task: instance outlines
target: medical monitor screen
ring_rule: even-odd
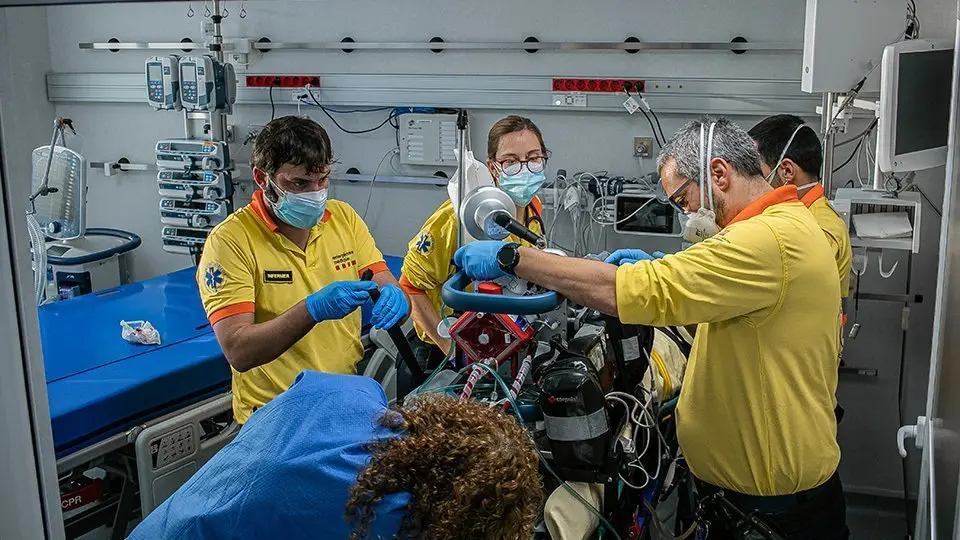
[[[162,77],[161,67],[160,64],[154,63],[148,64],[148,79],[151,81],[160,81]]]
[[[192,153],[199,152],[203,149],[200,143],[170,143],[170,150],[174,152],[185,152]]]
[[[182,238],[205,239],[209,232],[205,230],[197,230],[181,228],[170,228],[163,231],[164,236],[176,238]]]
[[[946,146],[948,139],[949,117],[952,80],[953,58],[953,49],[903,53],[899,57],[899,67],[897,84],[895,154],[899,155]]]
[[[174,208],[178,209],[195,210],[203,210],[207,207],[205,202],[190,201],[186,201],[176,200],[174,203]]]
[[[182,77],[185,82],[196,82],[196,76],[197,74],[196,69],[191,66],[187,66],[187,68],[182,71]]]
[[[620,196],[616,200],[616,211],[617,231],[651,234],[674,234],[675,211],[672,206],[658,202],[647,197]]]

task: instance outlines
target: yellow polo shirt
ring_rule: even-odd
[[[822,185],[816,185],[800,199],[807,206],[825,235],[834,254],[840,281],[840,288],[841,298],[849,297],[852,254],[850,238],[846,224],[836,211],[832,208],[825,197]]]
[[[335,281],[356,280],[367,267],[375,272],[387,270],[383,257],[359,215],[346,203],[330,199],[323,220],[310,230],[306,251],[302,250],[279,232],[276,223],[266,208],[262,191],[256,191],[251,204],[235,212],[211,231],[205,244],[197,275],[201,298],[211,325],[225,318],[242,313],[254,313],[256,324],[272,320],[323,287]],[[264,405],[288,387],[303,369],[352,375],[363,353],[360,337],[361,316],[358,310],[343,319],[318,323],[308,334],[275,360],[243,373],[234,370],[232,380],[234,414],[238,422],[244,423],[256,408]]]
[[[748,206],[719,234],[676,254],[617,268],[616,288],[619,316],[626,323],[658,326],[699,324],[677,406],[678,439],[692,473],[706,482],[742,493],[765,496],[790,494],[822,485],[836,470],[840,457],[833,410],[840,336],[839,288],[832,253],[815,219],[798,199],[795,186],[784,186],[769,193]]]
[[[400,286],[409,294],[418,294],[427,296],[438,313],[443,317],[448,316],[453,311],[441,312],[443,308],[441,294],[442,286],[455,272],[452,260],[458,244],[458,220],[451,201],[447,200],[427,220],[418,234],[410,241],[401,271]],[[542,204],[539,198],[535,197],[525,210],[524,224],[537,234],[543,234]],[[415,322],[415,327],[419,337],[429,343],[433,343],[422,327]],[[507,241],[529,244],[511,235]]]

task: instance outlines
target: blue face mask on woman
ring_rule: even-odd
[[[499,177],[499,186],[501,190],[507,193],[517,206],[524,207],[529,204],[545,182],[546,178],[543,171],[532,173],[525,166],[517,175],[508,175],[501,173]]]
[[[274,182],[268,178],[268,185],[271,185],[278,195],[277,201],[269,203],[279,219],[294,228],[307,230],[319,223],[325,212],[328,190],[325,188],[315,191],[300,193],[285,192],[278,188]]]

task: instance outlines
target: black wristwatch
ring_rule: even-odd
[[[520,261],[520,256],[519,251],[520,243],[512,242],[504,245],[498,252],[496,258],[499,267],[506,273],[513,275],[516,267]]]

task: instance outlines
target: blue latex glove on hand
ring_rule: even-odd
[[[474,241],[458,249],[454,256],[454,264],[465,272],[467,276],[474,280],[480,280],[487,281],[496,279],[507,274],[500,267],[496,259],[498,252],[506,243],[501,241]]]
[[[649,254],[642,250],[638,249],[618,249],[606,258],[604,262],[615,265],[632,264],[644,260],[661,259],[665,254],[659,251],[654,251],[653,254]]]
[[[340,281],[329,284],[318,291],[308,296],[305,301],[306,307],[312,318],[318,323],[328,320],[338,320],[344,318],[365,303],[371,301],[370,292],[378,288],[377,284],[371,281]]]
[[[409,314],[409,305],[406,297],[402,291],[398,286],[391,284],[386,284],[380,290],[380,296],[378,300],[375,304],[371,314],[371,322],[374,327],[378,329],[387,329],[391,328]]]

